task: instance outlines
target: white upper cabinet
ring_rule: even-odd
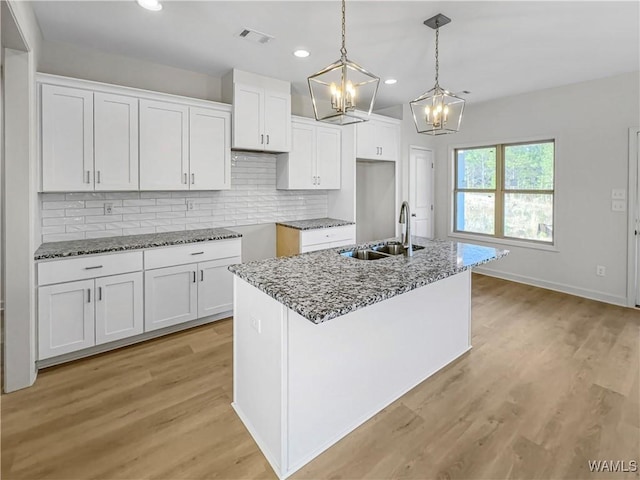
[[[238,149],[274,152],[288,152],[291,148],[291,106],[290,83],[238,70],[234,70],[223,78],[223,96],[224,100],[232,103],[233,113],[232,148]]]
[[[40,89],[42,191],[49,192],[148,190],[217,190],[230,188],[231,107],[211,102],[44,74],[38,74]]]
[[[398,160],[399,156],[398,148],[400,141],[400,126],[399,122],[392,119],[381,119],[379,116],[375,117],[373,115],[369,121],[356,124],[356,157],[364,159],[387,160],[394,161]]]
[[[200,190],[214,190],[231,189],[230,131],[231,116],[230,112],[190,107],[189,137],[190,153],[190,188]]]
[[[265,90],[264,126],[265,138],[264,148],[266,151],[283,152],[288,152],[291,148],[291,98],[289,92],[282,92]]]
[[[138,99],[133,97],[100,93],[95,92],[94,97],[94,162],[95,167],[94,182],[95,190],[138,190]]]
[[[189,174],[188,140],[189,108],[183,105],[165,102],[140,100],[140,190],[189,190],[188,178]]]
[[[290,153],[279,155],[277,161],[277,189],[341,189],[341,128],[319,124],[312,120],[296,117],[292,123],[292,148]]]
[[[49,85],[43,85],[41,92],[41,118],[42,132],[41,136],[42,148],[42,186],[44,191],[90,191],[94,189],[93,147],[93,92],[80,89]]]
[[[316,126],[316,187],[322,189],[340,189],[341,185],[341,132],[340,127],[334,127]]]

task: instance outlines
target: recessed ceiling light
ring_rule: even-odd
[[[162,6],[159,2],[158,0],[137,0],[138,5],[148,10],[153,11],[158,11],[162,10]]]
[[[306,50],[302,49],[300,49],[293,52],[293,54],[297,57],[301,58],[305,58],[309,56],[310,54],[310,52]]]
[[[392,85],[397,83],[397,80],[392,78],[388,79],[383,82],[388,85]]]

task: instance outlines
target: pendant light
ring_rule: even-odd
[[[340,51],[341,55],[340,59],[318,72],[308,77],[308,83],[314,110],[315,120],[333,124],[344,125],[367,121],[373,109],[379,82],[379,78],[347,58],[345,26],[345,0],[342,0],[342,45]]]
[[[418,132],[433,135],[439,135],[453,133],[459,131],[464,108],[465,100],[442,88],[439,84],[439,28],[451,22],[449,18],[440,13],[424,22],[424,24],[436,30],[435,51],[435,86],[431,89],[410,103],[415,125]]]

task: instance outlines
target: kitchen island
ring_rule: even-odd
[[[466,352],[471,348],[471,267],[504,257],[508,252],[476,245],[444,241],[434,241],[413,237],[413,244],[424,247],[409,257],[403,255],[387,256],[374,260],[361,260],[348,255],[356,246],[324,250],[291,257],[271,259],[228,267],[234,274],[234,408],[280,478],[286,478],[406,392]],[[383,248],[387,241],[358,246],[358,250]]]

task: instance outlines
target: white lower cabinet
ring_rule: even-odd
[[[96,345],[118,340],[143,333],[144,326],[143,307],[143,276],[141,271],[133,273],[95,279],[96,296],[95,301],[95,341]]]
[[[132,273],[38,287],[38,316],[39,360],[45,359],[139,334],[143,332],[143,309],[142,272]]]
[[[145,332],[232,310],[233,306],[233,276],[228,270],[228,265],[241,262],[240,257],[232,257],[198,263],[168,267],[145,271]]]
[[[198,316],[202,317],[233,310],[233,275],[228,269],[230,262],[226,259],[202,263],[198,265],[199,272],[198,295]]]
[[[38,291],[38,310],[39,314],[38,331],[39,359],[45,359],[93,346],[95,342],[94,327],[94,280],[84,280],[40,287]]]
[[[151,331],[196,319],[198,315],[197,294],[197,264],[191,264],[157,269],[145,272],[145,331]]]
[[[241,238],[229,239],[119,253],[81,256],[38,263],[38,359],[43,360],[106,344],[205,317],[226,313],[233,309],[233,276],[228,270],[229,265],[241,262]]]

